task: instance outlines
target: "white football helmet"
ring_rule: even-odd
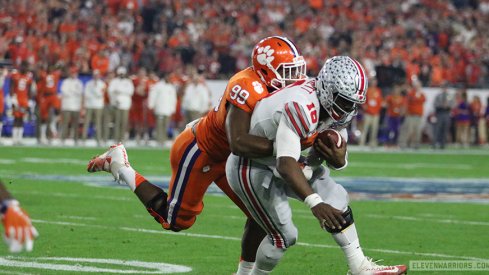
[[[363,104],[366,100],[366,95],[368,84],[368,80],[364,69],[359,62],[352,58],[347,56],[336,56],[327,60],[318,75],[316,83],[317,93],[320,103],[334,121],[339,124],[348,123],[357,113],[358,104]]]

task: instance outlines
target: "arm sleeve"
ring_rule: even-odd
[[[290,128],[285,116],[282,116],[278,126],[275,143],[276,143],[276,149],[277,153],[276,158],[288,156],[298,160],[300,156],[301,150],[300,138],[296,132]]]

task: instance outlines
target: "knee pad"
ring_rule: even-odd
[[[298,237],[298,231],[296,227],[294,226],[292,226],[286,230],[282,232],[284,240],[284,249],[285,249],[296,244]],[[275,245],[277,245],[276,243]]]
[[[348,206],[347,210],[342,214],[343,218],[345,219],[346,223],[342,225],[342,229],[337,229],[339,228],[332,229],[326,226],[325,227],[326,230],[330,233],[339,233],[343,230],[350,226],[350,225],[354,223],[354,220],[351,208]]]

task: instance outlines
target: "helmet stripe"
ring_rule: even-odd
[[[360,77],[360,85],[358,90],[358,94],[361,95],[365,92],[366,88],[366,83],[367,83],[366,79],[366,75],[361,65],[355,59],[351,58],[350,59],[352,60],[356,67],[359,73]]]
[[[300,55],[294,43],[288,39],[284,37],[278,36],[274,36],[277,38],[283,41],[291,48],[294,55],[294,57],[296,57],[300,56]]]

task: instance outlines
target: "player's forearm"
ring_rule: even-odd
[[[12,195],[9,193],[3,183],[0,180],[0,203],[4,201],[9,199],[13,199]]]
[[[236,155],[248,158],[255,158],[271,156],[273,155],[273,142],[265,138],[252,135],[248,134],[243,134],[245,135],[238,136],[232,143],[231,147],[231,151]]]
[[[277,160],[277,166],[276,168],[279,173],[286,183],[290,185],[291,187],[301,200],[304,200],[308,196],[314,193],[310,185],[308,184],[303,172],[299,165],[295,159],[291,157],[279,157]]]

